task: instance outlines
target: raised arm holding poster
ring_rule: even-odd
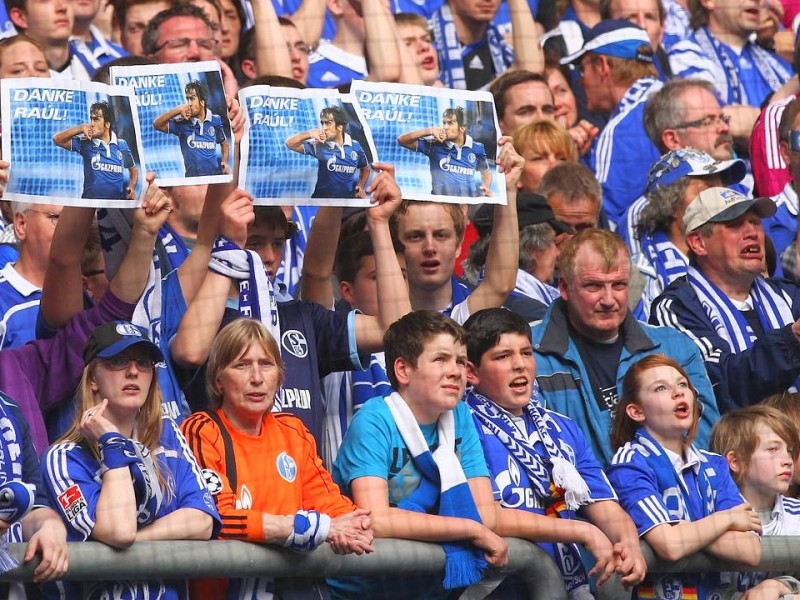
[[[240,102],[246,113],[245,135],[241,145],[240,182],[259,204],[318,205],[368,206],[365,190],[372,175],[370,165],[375,161],[375,150],[368,132],[347,99],[330,90],[302,90],[264,86],[252,86],[239,91]]]
[[[505,178],[496,168],[497,144],[499,129],[492,96],[488,93],[419,86],[353,81],[351,88],[356,108],[371,132],[380,161],[395,164],[398,183],[406,199],[464,203],[506,203]]]
[[[144,187],[142,174],[145,169],[135,101],[132,89],[70,80],[28,79],[4,79],[0,84],[2,111],[5,116],[2,143],[3,158],[12,164],[4,194],[4,199],[37,203],[103,207],[133,208]]]
[[[111,74],[112,83],[133,86],[136,95],[144,150],[148,165],[156,174],[156,184],[167,186],[228,182],[232,180],[233,158],[233,144],[220,68],[215,61],[196,63],[152,65],[129,67],[112,67]]]

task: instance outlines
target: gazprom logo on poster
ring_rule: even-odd
[[[352,174],[355,172],[356,168],[355,166],[338,164],[336,161],[336,157],[332,156],[326,163],[327,169],[330,172],[335,172],[339,173]]]
[[[281,452],[277,458],[276,465],[280,475],[285,480],[290,483],[295,480],[297,473],[297,466],[295,460],[285,452]]]
[[[471,176],[474,175],[474,168],[470,167],[466,167],[450,164],[450,158],[449,156],[440,160],[439,165],[440,169],[445,172],[449,172],[454,174]]]
[[[98,171],[118,173],[122,173],[123,169],[121,165],[110,164],[101,162],[101,154],[95,154],[91,160],[91,166],[93,170]]]
[[[306,338],[303,333],[297,330],[288,330],[281,335],[281,344],[290,353],[299,358],[305,358],[308,353],[308,344]]]
[[[192,149],[211,150],[216,150],[216,142],[206,141],[197,141],[194,133],[187,138],[187,146]]]

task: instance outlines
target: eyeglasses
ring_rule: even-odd
[[[132,361],[136,366],[139,371],[146,372],[152,371],[155,363],[152,359],[144,357],[139,357],[115,356],[101,361],[109,370],[116,371],[120,371],[128,369]]]
[[[31,212],[35,212],[44,216],[51,222],[53,226],[56,226],[60,217],[60,214],[40,210],[32,208],[28,210]]]
[[[196,44],[198,48],[205,51],[212,52],[216,50],[218,43],[216,39],[212,38],[177,38],[169,40],[155,48],[155,51],[159,51],[165,48],[172,51],[184,51],[188,50],[192,43]]]
[[[731,122],[731,116],[723,114],[719,114],[717,115],[708,115],[705,117],[692,121],[679,124],[674,127],[674,129],[699,128],[705,128],[722,123],[729,126]]]
[[[588,57],[578,62],[572,63],[571,67],[574,69],[579,79],[584,77],[586,67],[595,62],[595,56],[585,55]]]
[[[311,50],[309,46],[303,42],[297,42],[293,44],[287,42],[286,45],[288,50],[290,54],[294,50],[302,54],[306,54],[306,55],[310,54]]]

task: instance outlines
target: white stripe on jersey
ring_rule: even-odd
[[[56,498],[65,492],[72,486],[77,484],[70,478],[67,458],[71,450],[77,450],[78,446],[74,443],[54,444],[46,454],[45,467],[48,479],[53,488]],[[71,520],[72,526],[83,535],[85,540],[89,538],[96,522],[90,517],[88,506]]]

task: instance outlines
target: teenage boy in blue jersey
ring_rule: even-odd
[[[131,151],[126,141],[118,138],[113,129],[115,120],[112,107],[108,102],[102,101],[90,105],[90,122],[72,127],[57,133],[53,137],[53,142],[63,148],[80,154],[84,162],[84,179],[83,198],[109,199],[134,199],[138,173]],[[125,185],[124,172],[127,168],[129,175],[129,184]]]
[[[153,123],[156,130],[178,136],[183,157],[186,177],[221,175],[230,173],[230,168],[228,164],[229,144],[224,132],[222,118],[212,113],[207,104],[207,94],[202,84],[195,80],[185,85],[186,104],[175,107],[158,116]],[[221,161],[217,154],[217,144],[221,149]]]
[[[319,162],[317,182],[311,198],[363,198],[365,194],[364,189],[370,172],[366,155],[361,145],[345,132],[347,120],[344,110],[338,106],[330,106],[320,110],[320,128],[306,131],[289,137],[285,143],[289,149],[299,153],[314,156]]]
[[[429,157],[433,194],[466,197],[491,196],[491,187],[492,175],[487,161],[485,147],[467,134],[467,122],[464,107],[447,108],[443,113],[442,125],[415,130],[401,135],[397,139],[398,143],[407,149],[425,154]],[[475,179],[476,172],[480,172],[482,182],[478,185]]]

